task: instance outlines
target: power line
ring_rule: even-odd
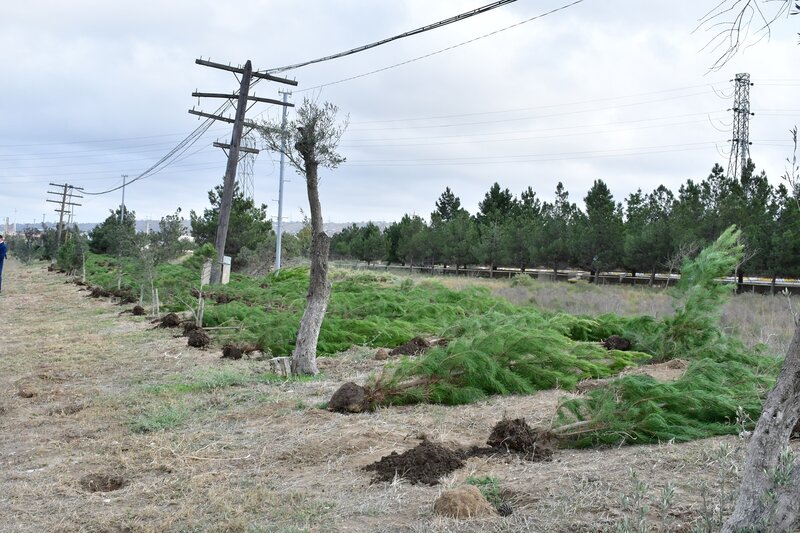
[[[266,72],[274,73],[292,70],[313,64],[332,60],[362,52],[388,43],[393,41],[423,33],[429,31],[482,14],[505,5],[515,2],[517,0],[500,0],[476,9],[412,30],[387,38],[342,52],[303,62],[281,67],[269,69]]]
[[[378,73],[424,59],[474,42],[497,34],[527,23],[534,21],[566,9],[582,2],[584,0],[575,0],[575,1],[511,25],[457,44],[420,56],[398,63],[357,75],[326,83],[300,90],[295,92],[305,92],[320,89],[332,85],[343,83]]]

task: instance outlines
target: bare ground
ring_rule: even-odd
[[[729,505],[744,442],[736,436],[689,443],[593,450],[559,450],[552,461],[536,463],[513,457],[477,457],[435,486],[409,484],[401,479],[377,484],[363,467],[394,451],[407,451],[425,438],[447,445],[482,445],[499,419],[524,417],[532,426],[548,424],[564,391],[548,391],[530,396],[497,397],[474,405],[455,407],[425,405],[385,409],[357,415],[336,414],[317,408],[347,379],[360,383],[384,362],[373,360],[374,350],[358,348],[321,360],[322,379],[268,382],[258,378],[268,367],[265,361],[220,359],[220,346],[204,351],[191,348],[170,330],[154,329],[146,317],[118,316],[120,306],[88,298],[62,276],[46,272],[41,265],[27,266],[8,262],[0,307],[5,326],[0,354],[0,531],[425,531],[613,531],[617,523],[635,512],[621,505],[621,496],[636,493],[630,471],[646,483],[650,523],[675,532],[718,523],[720,510]],[[468,476],[495,478],[514,514],[466,521],[435,517],[432,503],[442,490],[463,484]],[[657,510],[660,491],[669,483],[675,487],[674,501],[662,519]]]

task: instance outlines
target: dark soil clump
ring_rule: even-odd
[[[233,298],[225,294],[215,294],[214,298],[217,304],[226,304],[234,300]]]
[[[158,327],[163,328],[173,328],[177,327],[181,325],[181,319],[176,313],[170,313],[161,318]]]
[[[347,382],[340,387],[333,395],[328,403],[328,409],[335,412],[346,413],[357,413],[369,410],[370,406],[368,394],[365,388],[352,382]]]
[[[183,328],[183,336],[189,336],[191,332],[201,328],[194,322],[185,322]]]
[[[435,485],[441,477],[455,470],[464,466],[461,456],[461,452],[452,451],[438,444],[423,440],[418,446],[401,454],[394,452],[376,462],[366,466],[365,470],[375,472],[374,476],[376,480],[390,482],[397,476],[401,477],[414,484],[424,483],[430,485]]]
[[[550,433],[533,429],[521,418],[516,419],[503,419],[494,426],[486,443],[496,451],[518,453],[526,459],[532,461],[545,461],[551,459],[555,448],[555,438]]]
[[[241,348],[235,345],[231,344],[227,344],[223,346],[222,353],[222,359],[232,359],[237,360],[242,358],[243,352]]]
[[[141,306],[137,305],[133,307],[131,311],[134,316],[144,316],[146,313],[145,309]]]
[[[192,347],[204,349],[212,342],[208,334],[202,328],[198,328],[191,331],[188,336],[188,345]]]
[[[626,351],[630,350],[632,345],[630,341],[622,337],[616,335],[612,335],[603,341],[603,346],[608,350],[615,350]]]
[[[94,298],[109,297],[111,296],[110,292],[106,290],[101,287],[93,287],[90,292],[90,296]]]
[[[421,337],[415,337],[406,343],[395,348],[388,353],[392,356],[401,355],[421,355],[427,352],[431,347],[431,343]]]
[[[119,476],[104,474],[90,474],[85,476],[80,480],[80,484],[83,489],[89,492],[109,492],[121,489],[128,484],[125,479]]]

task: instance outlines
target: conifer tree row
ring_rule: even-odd
[[[443,265],[451,268],[478,265],[490,267],[549,268],[556,273],[563,268],[578,268],[596,274],[612,270],[649,274],[652,283],[656,273],[676,270],[683,258],[695,253],[718,237],[724,229],[734,224],[741,228],[746,257],[735,272],[740,277],[754,275],[771,278],[800,276],[800,212],[796,209],[798,198],[782,184],[774,187],[750,160],[740,179],[730,179],[719,164],[714,165],[707,177],[699,182],[689,179],[675,192],[662,185],[649,192],[638,190],[619,202],[604,181],[597,179],[579,205],[574,202],[562,183],[558,183],[552,201],[542,201],[530,186],[516,195],[496,182],[489,188],[474,215],[464,209],[455,191],[448,186],[436,202],[428,221],[417,215],[407,215],[381,232],[372,222],[364,227],[351,226],[333,237],[332,253],[335,257],[407,265]]]

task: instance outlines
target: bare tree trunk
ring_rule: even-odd
[[[734,512],[721,531],[728,533],[743,531],[764,531],[775,532],[794,531],[800,528],[800,479],[800,465],[788,452],[789,439],[800,418],[800,325],[798,325],[775,386],[766,399],[761,416],[751,438],[743,470],[739,496]]]
[[[312,234],[311,253],[310,282],[307,297],[307,304],[299,328],[295,348],[292,355],[291,370],[293,375],[306,374],[315,375],[319,372],[316,363],[316,353],[319,334],[326,311],[331,290],[331,283],[327,280],[330,239],[324,232],[318,188],[317,162],[313,160],[313,154],[301,150],[306,164],[306,178],[309,203]]]

